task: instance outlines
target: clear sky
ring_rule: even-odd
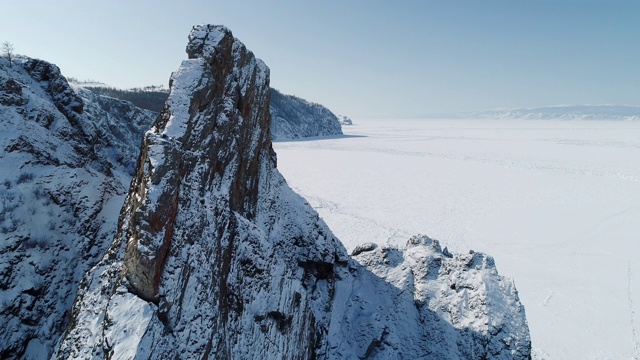
[[[191,26],[200,23],[224,24],[271,68],[271,85],[281,91],[321,103],[337,113],[355,117],[417,117],[430,113],[569,104],[605,104],[640,105],[640,1],[592,0],[471,0],[405,1],[356,0],[314,1],[300,0],[210,1],[116,0],[93,1],[49,0],[0,0],[0,40],[13,42],[16,53],[44,59],[57,64],[66,76],[100,81],[119,87],[167,84],[169,76],[186,56],[184,49]]]

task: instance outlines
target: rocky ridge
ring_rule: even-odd
[[[272,140],[290,140],[308,137],[342,135],[342,131],[341,124],[337,116],[325,107],[319,104],[307,101],[296,96],[283,94],[274,89],[271,89],[271,100],[269,105],[272,118],[271,126]]]
[[[0,171],[3,175],[0,196],[0,358],[47,358],[65,328],[78,285],[85,272],[103,256],[115,233],[117,215],[126,194],[134,168],[131,158],[136,158],[143,130],[149,127],[155,117],[127,103],[112,99],[95,97],[91,93],[74,91],[57,67],[45,61],[16,56],[11,67],[5,58],[0,58]]]
[[[223,26],[202,25],[192,28],[187,49],[189,57],[171,77],[171,93],[158,120],[144,138],[135,176],[121,212],[115,240],[100,263],[85,275],[74,303],[69,325],[55,353],[56,358],[150,359],[155,358],[337,358],[530,359],[530,341],[524,311],[512,282],[498,275],[492,258],[482,254],[452,255],[428,237],[413,237],[404,250],[363,244],[351,258],[314,210],[290,189],[276,168],[276,157],[271,146],[269,103],[269,69]]]

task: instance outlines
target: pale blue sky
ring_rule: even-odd
[[[128,87],[167,83],[169,76],[186,56],[184,50],[191,25],[202,23],[224,24],[271,68],[271,86],[325,105],[335,112],[356,117],[417,117],[428,113],[567,104],[607,104],[640,105],[640,1],[541,0],[425,1],[384,1],[372,0],[322,1],[289,0],[273,1],[117,1],[30,1],[0,0],[0,40],[14,43],[16,53],[44,59],[57,64],[67,76],[97,80],[121,87]]]

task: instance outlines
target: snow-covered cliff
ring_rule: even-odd
[[[441,248],[438,241],[422,235],[410,238],[403,249],[377,246],[365,243],[352,251],[357,265],[349,270],[353,276],[341,275],[346,281],[337,282],[333,303],[333,318],[330,329],[330,341],[333,345],[328,358],[370,359],[530,359],[530,337],[523,307],[520,303],[514,282],[498,275],[493,258],[482,253],[452,254]]]
[[[381,248],[365,243],[351,258],[314,210],[290,189],[276,168],[276,157],[271,146],[269,102],[269,69],[223,26],[202,25],[192,28],[187,49],[189,57],[171,77],[171,94],[158,120],[144,138],[136,173],[120,217],[115,240],[101,261],[86,274],[79,288],[68,327],[55,355],[59,359],[76,358],[145,359],[168,358],[304,359],[327,358],[527,359],[530,355],[530,342],[524,311],[512,281],[498,276],[492,259],[484,254],[452,255],[426,236],[409,239],[406,249]]]
[[[289,140],[307,137],[338,135],[342,134],[341,124],[337,116],[325,107],[319,104],[310,102],[295,96],[283,94],[272,88],[271,93],[270,110],[272,119],[271,126],[272,136],[273,140]]]
[[[87,92],[76,93],[69,85],[56,66],[40,60],[16,57],[11,67],[5,58],[0,58],[0,203],[0,358],[47,358],[65,327],[77,287],[84,273],[102,257],[114,237],[117,217],[128,188],[143,131],[148,128],[155,118],[151,113],[139,110],[130,104],[113,99],[95,97]]]

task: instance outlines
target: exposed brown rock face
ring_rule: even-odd
[[[146,344],[163,357],[210,358],[249,358],[256,351],[308,359],[326,347],[329,301],[335,279],[332,269],[336,261],[347,262],[346,252],[310,207],[290,190],[276,169],[276,158],[271,146],[269,103],[269,69],[224,28],[209,25],[194,27],[189,38],[188,59],[172,77],[170,97],[156,124],[145,136],[135,177],[121,213],[118,235],[107,256],[86,278],[74,305],[73,322],[57,354],[59,358],[78,357],[91,348],[106,357],[123,355],[118,333],[137,334],[136,344]],[[136,322],[118,316],[122,308],[140,308],[145,316]],[[100,331],[93,329],[99,323]]]
[[[173,236],[178,208],[183,210],[206,199],[214,183],[225,177],[231,181],[224,190],[230,209],[250,219],[254,217],[256,209],[259,161],[262,156],[275,162],[275,156],[271,147],[269,128],[270,116],[268,110],[268,69],[234,39],[230,31],[225,29],[219,32],[192,33],[187,50],[190,60],[203,69],[198,79],[188,79],[194,82],[186,84],[194,94],[176,94],[176,89],[152,130],[147,133],[142,148],[141,162],[133,184],[137,196],[130,196],[126,205],[128,212],[123,215],[131,218],[127,228],[126,275],[135,291],[143,298],[156,302],[160,277]],[[181,187],[196,171],[201,171],[189,197],[180,196]],[[192,230],[201,230],[210,225],[211,219],[203,218]],[[214,45],[209,36],[219,36]],[[179,118],[180,124],[173,123],[173,118]],[[189,107],[173,109],[184,105],[187,101]],[[158,158],[162,158],[162,162],[152,163]]]

